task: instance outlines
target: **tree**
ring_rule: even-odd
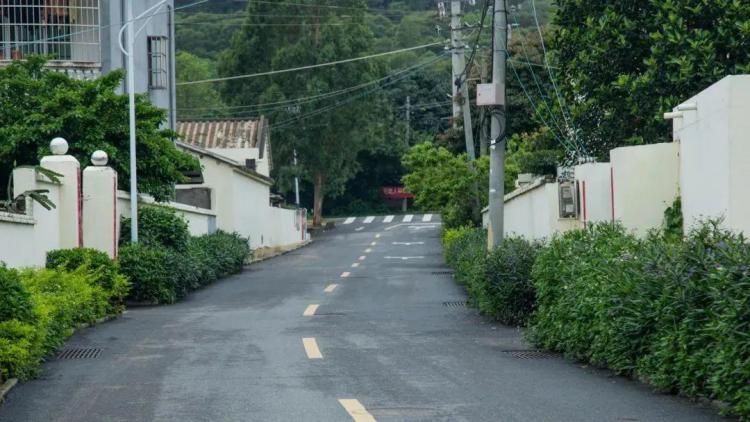
[[[314,185],[313,224],[321,224],[323,199],[341,194],[347,181],[361,169],[357,159],[360,153],[386,138],[388,122],[381,117],[388,114],[389,106],[375,90],[365,90],[342,96],[286,103],[288,107],[268,109],[272,123],[275,167],[282,188],[288,188],[292,176],[297,175]],[[231,49],[223,55],[220,71],[228,75],[248,74],[262,70],[291,68],[297,66],[328,62],[365,55],[371,49],[373,38],[365,22],[365,4],[363,0],[335,1],[343,9],[316,7],[309,7],[309,14],[301,18],[302,24],[282,33],[276,32],[271,34],[249,23],[262,19],[264,4],[252,3],[248,6],[248,23],[233,41]],[[373,80],[384,73],[385,67],[377,61],[360,61],[318,69],[280,74],[265,78],[231,81],[222,90],[228,100],[244,105],[284,101],[314,96],[348,87],[358,86]],[[299,4],[323,5],[329,3],[298,0]],[[292,154],[297,150],[299,166],[292,166]],[[284,13],[285,7],[274,6],[276,13]]]
[[[184,119],[214,117],[222,116],[226,110],[218,92],[212,84],[196,84],[177,86],[176,95],[177,105],[180,118]],[[181,51],[176,54],[176,70],[178,82],[210,79],[216,77],[215,62],[198,57],[190,53]]]
[[[750,71],[750,2],[739,0],[655,0],[632,2],[612,0],[559,0],[552,45],[555,53],[560,84],[575,125],[591,154],[603,159],[607,157],[608,151],[617,146],[668,141],[670,126],[661,118],[662,114],[726,75]]]
[[[471,171],[465,154],[454,154],[445,148],[436,146],[429,141],[413,146],[404,156],[402,162],[408,173],[402,178],[407,191],[415,194],[415,205],[424,210],[441,212],[444,224],[448,227],[456,227],[469,224],[478,225],[481,221],[474,221],[472,217],[472,193],[474,184],[480,184],[480,201],[482,206],[486,206],[488,202],[489,157],[480,157],[476,162],[477,172]]]
[[[44,67],[44,59],[32,57],[24,62],[15,62],[0,71],[0,177],[6,177],[16,165],[36,165],[42,156],[49,154],[49,141],[55,137],[65,137],[70,143],[70,152],[84,165],[95,150],[104,150],[109,156],[111,165],[118,173],[120,187],[129,188],[129,138],[128,97],[115,92],[122,82],[123,72],[115,71],[95,80],[77,80]],[[166,117],[165,111],[154,106],[143,96],[138,96],[136,107],[138,140],[137,144],[139,185],[139,191],[153,195],[159,201],[171,197],[175,183],[183,180],[182,170],[200,170],[197,161],[190,156],[177,150],[173,143],[176,133],[160,128]]]

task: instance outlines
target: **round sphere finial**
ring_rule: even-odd
[[[106,166],[108,162],[108,157],[107,153],[101,150],[98,150],[93,153],[91,157],[91,161],[94,166]]]
[[[54,155],[64,155],[68,152],[69,146],[67,141],[64,138],[58,137],[52,140],[50,144],[50,149]]]

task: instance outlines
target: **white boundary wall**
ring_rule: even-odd
[[[141,204],[149,204],[173,209],[176,213],[187,221],[190,234],[194,236],[198,236],[212,233],[216,231],[216,215],[213,211],[179,203],[172,202],[158,203],[148,196],[144,195],[139,195]],[[129,193],[124,191],[118,191],[118,221],[123,217],[130,218],[130,209],[131,197]]]
[[[574,172],[578,187],[580,199],[580,219],[584,224],[602,222],[609,222],[613,220],[612,199],[612,166],[608,163],[587,163],[575,167]]]
[[[674,120],[675,139],[679,139],[681,146],[681,194],[685,229],[690,230],[698,221],[710,218],[723,218],[724,227],[750,235],[750,192],[747,187],[750,179],[750,75],[728,76],[684,103],[686,110],[681,111],[682,117]]]

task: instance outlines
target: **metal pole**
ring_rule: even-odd
[[[300,207],[300,203],[299,182],[299,177],[295,175],[295,196],[296,204],[298,208]],[[293,151],[293,161],[296,171],[297,163],[297,156],[296,147]]]
[[[407,96],[406,101],[406,130],[405,143],[407,148],[409,147],[410,143],[410,129],[411,109],[411,105],[410,96]]]
[[[130,146],[130,184],[131,206],[131,243],[138,243],[138,200],[137,177],[136,148],[136,121],[135,98],[134,54],[134,49],[135,29],[133,23],[133,0],[127,0],[127,42],[128,46],[127,61],[127,71],[129,98],[129,124]]]
[[[500,107],[496,106],[492,110],[490,150],[490,170],[488,248],[493,249],[503,244],[504,232],[504,165],[506,141],[506,119],[505,106]],[[507,44],[507,34],[508,28],[507,23],[506,0],[494,0],[493,53],[493,83],[499,87],[501,96],[505,97],[506,64]]]

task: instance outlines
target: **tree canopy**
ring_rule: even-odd
[[[15,62],[0,70],[0,178],[7,178],[15,165],[37,165],[41,157],[49,154],[49,142],[57,136],[68,140],[71,154],[85,167],[94,151],[103,149],[109,156],[109,163],[118,173],[120,188],[129,188],[129,137],[128,96],[115,93],[122,81],[123,72],[115,71],[95,80],[78,80],[44,67],[44,59],[32,57],[24,62]],[[139,191],[153,195],[158,200],[164,200],[172,195],[175,182],[183,181],[182,170],[198,170],[198,163],[191,156],[177,150],[173,143],[176,133],[160,128],[166,117],[165,111],[154,106],[145,97],[139,96],[136,105],[138,142],[137,146]]]

